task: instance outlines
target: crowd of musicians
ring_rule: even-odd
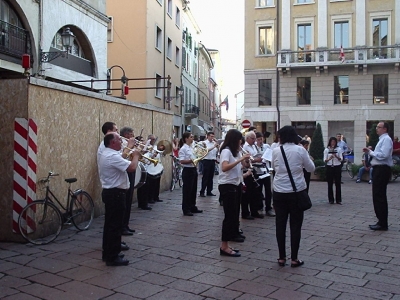
[[[132,235],[134,231],[129,226],[133,189],[137,188],[138,207],[143,210],[151,210],[149,203],[163,202],[159,197],[161,176],[163,172],[162,157],[172,152],[182,166],[182,211],[184,216],[192,216],[204,212],[197,205],[197,197],[213,197],[213,178],[217,163],[219,176],[218,180],[219,200],[225,215],[222,225],[220,255],[235,257],[241,256],[240,251],[229,246],[229,242],[243,243],[245,239],[239,223],[240,218],[251,220],[266,216],[275,217],[276,235],[279,253],[278,263],[281,267],[286,265],[286,226],[290,222],[291,267],[299,267],[305,263],[297,258],[298,254],[304,211],[299,209],[297,192],[308,192],[309,175],[315,168],[311,157],[292,126],[284,126],[277,133],[278,140],[270,146],[264,143],[266,135],[250,130],[243,137],[241,132],[235,129],[229,130],[221,144],[216,140],[213,132],[208,132],[205,141],[194,141],[194,135],[189,132],[183,133],[180,140],[173,139],[172,143],[165,140],[156,143],[157,139],[152,133],[145,139],[141,134],[135,138],[133,128],[123,127],[119,135],[117,125],[112,122],[107,122],[101,127],[105,137],[98,149],[97,160],[102,188],[102,200],[105,206],[105,218],[103,234],[103,259],[108,266],[120,266],[129,264],[122,251],[130,249],[121,239],[121,235]],[[391,153],[391,142],[387,139],[388,123],[380,122],[376,128],[380,139],[375,151],[365,148],[376,161],[372,160],[376,169],[389,167],[391,156],[384,153]],[[374,206],[379,222],[369,227],[373,230],[387,230],[387,201],[374,201],[386,197],[386,181],[379,195],[373,194]],[[198,164],[202,164],[202,178],[200,190],[198,195]],[[374,177],[377,190],[380,186],[378,172]],[[340,158],[335,152],[326,159]],[[271,177],[274,173],[273,188],[271,186]],[[387,147],[380,146],[387,140]],[[386,150],[380,154],[381,148]]]

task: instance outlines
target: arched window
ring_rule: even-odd
[[[76,37],[72,46],[69,50],[69,53],[73,55],[78,57],[85,58],[85,56],[81,46]],[[61,34],[63,31],[62,27],[56,34],[53,39],[51,45],[51,47],[61,50],[65,50],[65,46],[64,48],[62,44],[62,39]]]

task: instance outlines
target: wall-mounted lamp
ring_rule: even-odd
[[[174,99],[178,98],[182,96],[184,92],[184,90],[183,86],[181,86],[175,91],[177,91],[177,95],[175,96],[170,96],[165,97],[165,101],[168,103],[169,103]]]
[[[68,58],[68,53],[73,44],[75,37],[72,32],[71,32],[69,27],[64,27],[62,34],[61,32],[62,43],[63,47],[67,49],[63,51],[44,52],[40,49],[40,60],[42,63],[45,62],[49,62],[61,56],[64,57]]]

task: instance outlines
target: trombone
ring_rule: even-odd
[[[127,159],[131,161],[133,157],[132,155],[134,151],[138,151],[141,155],[140,159],[138,160],[141,161],[143,163],[153,163],[155,167],[158,164],[159,160],[153,159],[149,157],[143,155],[143,154],[141,150],[136,148],[133,149],[126,147],[123,150],[128,149],[130,152],[127,157]]]

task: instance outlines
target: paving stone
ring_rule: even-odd
[[[154,295],[166,289],[165,287],[162,287],[155,284],[150,284],[146,282],[137,280],[133,282],[122,286],[115,289],[116,292],[118,292],[143,299],[146,299],[153,295]]]
[[[66,270],[76,267],[78,265],[70,263],[61,261],[61,260],[44,257],[41,257],[34,260],[27,264],[29,266],[33,268],[53,273],[57,273]]]
[[[58,285],[57,288],[66,292],[71,291],[79,292],[80,295],[88,299],[99,299],[109,295],[113,294],[113,292],[103,288],[93,285],[77,281],[69,281],[69,282],[62,284]]]
[[[228,288],[228,289],[240,292],[247,293],[258,296],[263,296],[261,297],[267,296],[274,292],[275,291],[279,289],[276,287],[269,286],[268,284],[262,283],[257,283],[249,281],[243,280],[239,280],[226,287]]]
[[[71,279],[63,277],[50,273],[43,272],[43,273],[36,275],[31,276],[26,279],[29,280],[29,281],[52,287],[71,281]]]
[[[213,287],[208,290],[202,293],[201,296],[205,296],[210,298],[213,299],[226,300],[237,299],[237,297],[241,296],[243,293],[236,291],[234,291],[227,289],[217,287]]]
[[[185,280],[178,279],[166,285],[167,287],[179,290],[186,291],[196,294],[200,294],[209,289],[213,287],[212,286],[207,284],[203,284],[196,282]]]

